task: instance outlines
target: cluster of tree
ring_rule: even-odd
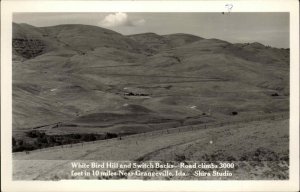
[[[13,48],[17,53],[26,58],[32,58],[41,54],[42,54],[45,48],[45,46],[42,41],[41,41],[37,39],[28,39],[16,38],[12,40],[12,44]]]
[[[88,134],[79,134],[57,135],[48,135],[43,132],[36,130],[31,131],[27,132],[27,136],[31,138],[34,138],[34,140],[30,142],[20,139],[16,140],[13,136],[12,141],[12,145],[13,152],[28,151],[34,150],[37,149],[50,147],[62,145],[79,143],[84,142],[100,140],[115,138],[119,136],[115,133],[97,134],[92,133]]]
[[[29,143],[22,140],[16,140],[13,136],[12,141],[12,146],[13,144],[12,148],[13,152],[26,151],[28,151],[36,149],[32,143]]]

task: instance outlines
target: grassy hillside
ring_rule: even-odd
[[[289,111],[289,50],[273,48],[257,43],[234,44],[216,39],[206,39],[187,34],[173,34],[161,36],[153,33],[149,33],[125,36],[116,32],[95,26],[79,25],[61,25],[49,27],[36,27],[25,24],[19,24],[13,23],[13,133],[16,138],[31,140],[25,133],[35,127],[61,122],[58,126],[49,126],[37,128],[47,134],[58,135],[74,133],[95,133],[112,132],[118,134],[129,134],[179,126],[196,122],[211,122],[234,117],[242,118],[256,114],[261,115]],[[72,123],[73,127],[67,126]]]
[[[142,135],[135,137],[112,140],[104,142],[91,143],[65,148],[59,148],[42,151],[36,151],[25,154],[20,153],[13,155],[13,178],[19,180],[25,179],[30,180],[86,179],[161,179],[165,180],[176,179],[190,180],[191,179],[218,179],[251,180],[264,179],[269,180],[288,179],[289,168],[289,122],[286,120],[272,120],[256,121],[252,122],[207,129],[201,129],[187,132],[152,135]],[[195,169],[180,169],[188,173],[189,177],[127,177],[75,177],[70,175],[72,169],[70,163],[80,159],[81,163],[85,162],[89,164],[92,161],[100,163],[102,161],[123,161],[142,162],[155,161],[173,164],[177,162],[185,162],[185,163],[201,161],[206,163],[222,161],[223,162],[234,162],[236,169],[227,169],[233,173],[233,177],[195,177],[192,175]],[[161,169],[131,168],[125,172],[138,170],[143,171],[162,171],[166,170],[173,171],[177,169]],[[107,170],[99,168],[99,172]],[[209,171],[204,168],[203,171]]]

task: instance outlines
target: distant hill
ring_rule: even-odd
[[[13,43],[14,49],[21,55],[26,58],[31,58],[45,52],[52,50],[65,49],[69,50],[73,50],[80,54],[84,54],[85,52],[94,50],[95,48],[102,47],[113,47],[117,49],[126,49],[129,51],[139,51],[140,46],[133,41],[116,32],[106,29],[94,26],[82,25],[61,25],[50,27],[42,27],[38,28],[27,24],[19,24],[13,23]],[[22,45],[26,45],[26,49],[31,49],[26,52],[21,52],[20,45],[22,48]],[[40,50],[40,52],[36,53],[36,50]],[[33,55],[29,54],[32,53]]]
[[[162,50],[185,45],[203,39],[203,38],[188,34],[177,34],[165,35],[161,36],[154,33],[145,33],[141,34],[129,35],[128,37],[142,44],[147,47],[148,52],[151,51],[158,52]]]
[[[136,126],[143,125],[145,129],[150,129],[159,123],[173,122],[190,123],[195,116],[198,121],[214,121],[231,118],[233,110],[241,117],[253,114],[266,114],[285,111],[289,111],[289,50],[275,48],[256,43],[235,44],[217,39],[206,39],[188,34],[181,34],[159,35],[152,33],[139,34],[126,36],[110,30],[94,26],[82,25],[62,25],[47,27],[36,27],[26,24],[19,24],[13,23],[13,130],[19,130],[59,122],[81,122],[99,125],[104,121],[107,125],[118,126],[123,124]],[[69,129],[65,129],[63,133],[67,133]]]

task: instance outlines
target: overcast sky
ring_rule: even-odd
[[[81,24],[94,25],[110,29],[116,31],[125,35],[149,32],[153,32],[159,34],[186,33],[195,35],[206,38],[215,38],[225,40],[234,43],[259,42],[266,45],[285,48],[289,47],[289,13],[232,13],[228,14],[216,13],[18,13],[13,15],[13,21],[17,23],[25,23],[40,27],[41,26],[49,26],[63,24]]]

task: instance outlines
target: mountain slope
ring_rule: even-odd
[[[25,24],[19,24],[13,23],[13,129],[17,131],[53,123],[64,122],[61,126],[55,129],[45,130],[52,134],[64,134],[80,132],[95,132],[99,133],[112,132],[126,134],[178,126],[184,124],[191,124],[233,118],[233,112],[237,113],[239,119],[253,114],[265,114],[285,111],[289,110],[289,50],[268,47],[258,43],[248,44],[234,44],[216,39],[207,39],[187,34],[174,34],[161,36],[153,33],[149,33],[126,36],[113,31],[94,26],[80,25],[61,25],[49,27],[36,27]],[[135,127],[126,132],[129,127]]]

